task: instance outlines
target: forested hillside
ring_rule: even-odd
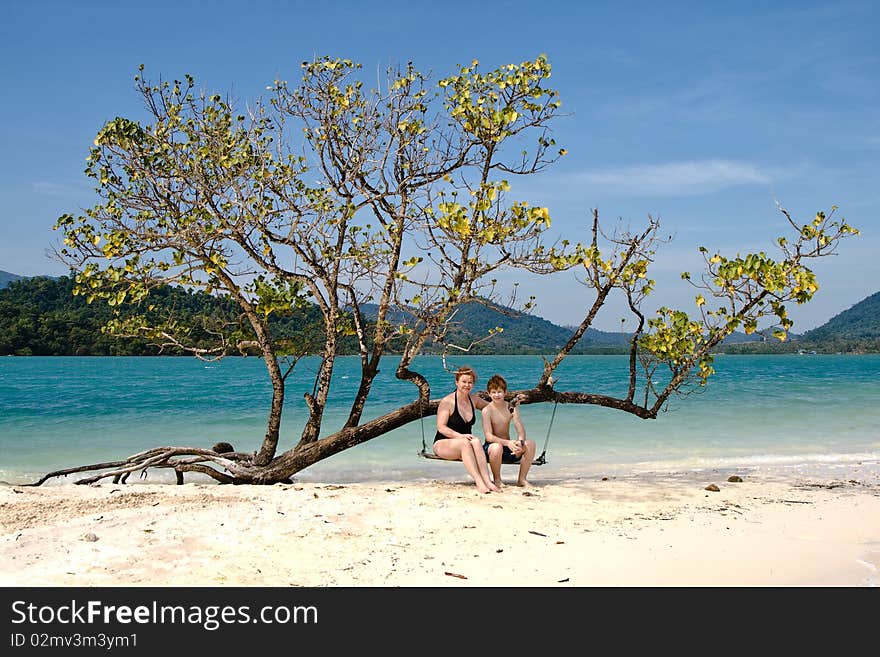
[[[818,353],[880,353],[880,291],[870,296],[835,316],[823,325],[804,334],[784,343],[773,340],[761,345],[749,345],[728,349],[736,353],[814,351]]]
[[[880,292],[877,292],[846,310],[833,317],[825,325],[804,333],[804,339],[816,341],[845,338],[860,339],[880,338]]]
[[[72,295],[73,280],[66,276],[58,278],[38,277],[30,278],[16,277],[6,289],[0,290],[0,355],[155,355],[160,349],[143,339],[115,337],[101,332],[101,327],[114,317],[113,309],[102,302],[87,304],[82,297]],[[453,320],[447,342],[469,350],[475,354],[498,353],[550,353],[558,349],[570,336],[572,329],[559,326],[539,317],[521,314],[507,308],[471,303],[462,307]],[[185,322],[198,324],[199,316],[237,322],[237,308],[232,302],[174,287],[168,287],[152,292],[149,302],[160,312],[173,310]],[[310,308],[274,320],[272,326],[278,335],[289,336],[299,346],[320,343],[322,327],[317,308]],[[610,333],[589,329],[574,353],[622,353],[627,347],[629,336],[623,333]],[[356,353],[356,342],[348,335],[341,340],[341,354]],[[210,336],[195,333],[195,344],[206,347],[211,344]],[[444,345],[427,345],[426,351],[440,351]],[[162,353],[174,355],[184,353],[178,349],[167,349]],[[139,312],[134,308],[124,307],[123,313]],[[406,321],[405,315],[401,314],[391,321]],[[484,340],[498,327],[504,330]]]
[[[83,297],[72,295],[73,279],[64,275],[58,278],[36,277],[14,281],[0,291],[0,355],[156,355],[160,349],[144,339],[115,337],[102,332],[101,327],[113,318],[113,309],[103,302],[87,304]],[[157,314],[173,309],[178,318],[197,327],[190,336],[195,345],[206,347],[214,345],[211,336],[198,326],[205,324],[200,317],[232,324],[238,323],[238,308],[231,302],[201,293],[192,293],[178,287],[163,287],[151,293],[148,303],[154,305]],[[312,308],[277,319],[271,326],[277,335],[292,338],[291,348],[308,350],[310,340],[321,339],[322,326],[317,309]],[[343,338],[343,349],[355,349],[352,338]],[[161,353],[173,355],[184,353],[178,349],[167,349]],[[124,312],[131,313],[138,312],[135,307],[125,307]]]
[[[461,307],[455,315],[447,341],[464,348],[483,339],[496,328],[504,329],[489,339],[474,345],[471,353],[503,353],[507,354],[528,353],[548,354],[557,351],[571,336],[573,329],[559,326],[537,316],[519,313],[505,307],[472,302]],[[588,329],[573,353],[620,353],[628,347],[629,335],[624,333],[612,333]]]
[[[14,281],[22,279],[23,277],[4,271],[0,270],[0,289],[6,288],[8,284]]]
[[[823,349],[834,351],[880,351],[880,292],[877,292],[846,310],[833,317],[825,324],[804,334],[803,341],[816,345],[821,345]]]
[[[160,353],[158,347],[143,339],[115,337],[102,332],[101,327],[113,318],[113,309],[102,302],[87,304],[82,297],[72,295],[73,282],[70,277],[22,277],[0,271],[7,284],[0,291],[0,355],[154,355]],[[476,354],[552,354],[569,339],[572,330],[536,316],[518,313],[508,308],[473,302],[461,307],[455,316],[445,341]],[[831,319],[825,325],[782,343],[772,338],[763,343],[760,336],[736,333],[725,342],[722,350],[731,353],[779,353],[809,350],[820,352],[880,352],[880,296],[878,292]],[[175,316],[198,326],[206,318],[238,323],[238,309],[232,302],[200,293],[192,293],[178,287],[166,287],[152,292],[149,303],[160,313],[174,310]],[[317,308],[311,307],[274,320],[270,325],[273,332],[290,340],[290,351],[310,351],[309,345],[319,346],[323,328]],[[628,347],[629,334],[589,329],[572,353],[625,353]],[[339,350],[344,354],[357,353],[354,337],[343,336]],[[210,335],[197,329],[191,334],[196,344],[207,347],[212,344]],[[182,354],[182,350],[166,348],[164,354]],[[439,351],[443,345],[429,345],[426,351]],[[124,312],[133,313],[137,309],[125,307]],[[406,321],[403,315],[391,321]],[[503,329],[486,339],[497,328]]]

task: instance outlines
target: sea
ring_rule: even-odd
[[[520,407],[527,436],[546,452],[547,463],[531,471],[532,482],[677,472],[772,473],[844,478],[855,469],[880,465],[880,355],[720,355],[715,358],[716,373],[706,386],[673,398],[657,419],[647,421],[617,410],[597,406],[543,403]],[[211,363],[187,357],[4,357],[0,359],[0,482],[20,486],[48,472],[78,465],[113,461],[156,446],[210,446],[219,441],[230,442],[239,451],[256,451],[264,435],[271,387],[261,359],[234,357]],[[317,463],[295,475],[294,480],[334,483],[425,480],[462,481],[468,478],[461,464],[420,458],[423,439],[430,448],[435,429],[435,417],[428,417]],[[429,355],[419,356],[412,367],[428,376],[435,399],[455,389],[449,370],[466,364],[478,371],[477,390],[496,372],[507,379],[510,389],[533,388],[542,371],[543,357],[522,355],[464,356],[453,359]],[[555,388],[622,396],[627,386],[628,358],[624,356],[569,356],[557,372]],[[303,395],[312,390],[319,357],[302,358],[289,376],[280,449],[295,446],[307,415]],[[326,411],[324,436],[341,426],[358,383],[359,359],[344,356],[337,361],[336,378]],[[416,398],[411,385],[394,379],[395,357],[388,356],[363,417],[376,417]],[[153,472],[138,480],[152,483],[172,480],[169,472]],[[49,483],[71,483],[72,477],[52,478]]]

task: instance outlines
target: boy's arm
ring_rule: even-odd
[[[526,432],[519,413],[519,408],[518,404],[514,406],[512,418],[515,429],[517,433],[518,440],[522,441],[526,440]]]

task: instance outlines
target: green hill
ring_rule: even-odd
[[[877,292],[835,316],[823,325],[804,334],[804,340],[819,342],[828,340],[849,339],[880,339],[880,292]]]
[[[484,338],[495,328],[504,329],[488,340],[477,345],[472,349],[472,353],[551,353],[562,347],[568,340],[573,330],[569,327],[561,327],[545,319],[532,315],[524,314],[502,306],[472,302],[462,306],[454,317],[448,341],[463,347]],[[629,336],[624,333],[610,333],[589,328],[575,349],[574,353],[620,352],[627,347]]]
[[[559,326],[545,319],[493,303],[476,301],[462,305],[450,320],[446,343],[469,349],[470,353],[479,354],[547,354],[554,353],[567,342],[575,328]],[[589,328],[572,353],[624,353],[628,348],[630,334],[609,332]],[[364,304],[363,309],[367,317],[374,318],[378,307],[373,304]],[[410,318],[402,313],[392,313],[391,322],[406,323]],[[442,346],[434,344],[427,347],[428,351],[439,351]],[[487,339],[491,332],[498,328],[504,329]]]
[[[833,352],[880,352],[880,292],[877,292],[835,316],[823,325],[805,333],[803,337],[804,348]]]
[[[101,327],[113,318],[112,308],[102,302],[87,304],[82,296],[72,296],[73,280],[66,276],[56,278],[42,277],[24,278],[12,282],[4,289],[0,289],[0,355],[156,355],[160,350],[143,339],[115,337],[101,332]],[[204,329],[198,330],[203,317],[235,324],[239,316],[238,308],[230,301],[176,287],[167,286],[153,291],[148,300],[163,314],[170,310],[185,323],[196,327],[189,338],[197,346],[209,347],[214,345],[212,337]],[[275,319],[269,327],[275,337],[288,340],[292,348],[315,348],[321,344],[323,327],[318,309],[312,308]],[[341,350],[351,352],[355,347],[354,338],[343,337]],[[171,349],[162,352],[170,355],[183,354],[180,350]],[[124,308],[131,313],[134,308]]]
[[[0,271],[0,355],[152,355],[159,351],[144,340],[117,338],[101,333],[100,327],[113,317],[112,310],[104,303],[86,304],[83,298],[72,296],[72,280],[68,277],[23,277]],[[545,319],[493,304],[472,302],[461,307],[453,319],[446,341],[476,354],[552,354],[567,342],[573,329],[557,325]],[[826,324],[801,336],[793,335],[785,343],[737,333],[726,340],[720,351],[731,353],[786,353],[801,349],[822,352],[880,352],[880,296],[880,291],[829,320]],[[174,309],[176,314],[191,322],[203,317],[237,319],[238,311],[230,301],[167,286],[154,292],[149,300],[160,309]],[[276,337],[285,338],[299,347],[308,344],[311,352],[319,349],[323,327],[317,307],[272,320],[270,328]],[[586,354],[626,353],[629,346],[629,333],[607,332],[589,328],[572,352]],[[357,353],[354,337],[347,336],[342,339],[341,353]],[[209,335],[195,338],[208,347]],[[496,327],[504,330],[486,339]],[[440,345],[428,345],[431,351],[439,351]],[[391,321],[405,321],[403,315]]]
[[[0,270],[0,289],[7,287],[11,282],[23,279],[24,277],[4,271]]]
[[[83,296],[72,296],[73,280],[65,276],[54,278],[40,276],[16,280],[0,291],[0,355],[152,355],[158,352],[157,348],[140,339],[117,338],[101,332],[101,327],[113,317],[111,308],[103,303],[87,304]],[[168,288],[158,291],[154,299],[161,305],[182,309],[182,314],[190,316],[207,313],[219,316],[225,309],[211,306],[213,299],[206,301],[181,289]]]
[[[464,347],[483,338],[496,326],[504,330],[472,349],[472,353],[538,353],[547,354],[554,353],[567,342],[575,328],[556,325],[543,318],[517,312],[509,308],[497,305],[472,302],[461,307],[454,320],[456,325],[450,332],[449,341]],[[578,354],[620,354],[629,352],[631,334],[624,332],[609,332],[588,328],[572,352]],[[761,341],[762,337],[736,332],[725,341],[724,346]]]
[[[826,323],[799,336],[791,336],[791,340],[781,343],[775,340],[770,340],[766,343],[754,345],[738,345],[725,350],[732,353],[788,353],[800,351],[823,353],[880,353],[880,291],[857,303],[850,308],[833,317]]]

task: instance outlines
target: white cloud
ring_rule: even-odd
[[[32,189],[38,194],[46,196],[66,196],[81,191],[81,189],[67,185],[59,183],[43,181],[37,181],[32,183]]]
[[[641,165],[583,172],[574,176],[575,182],[580,185],[587,185],[599,188],[602,192],[615,195],[642,195],[687,196],[705,194],[740,185],[768,185],[775,179],[770,172],[748,163],[722,160],[674,162],[654,165]]]

